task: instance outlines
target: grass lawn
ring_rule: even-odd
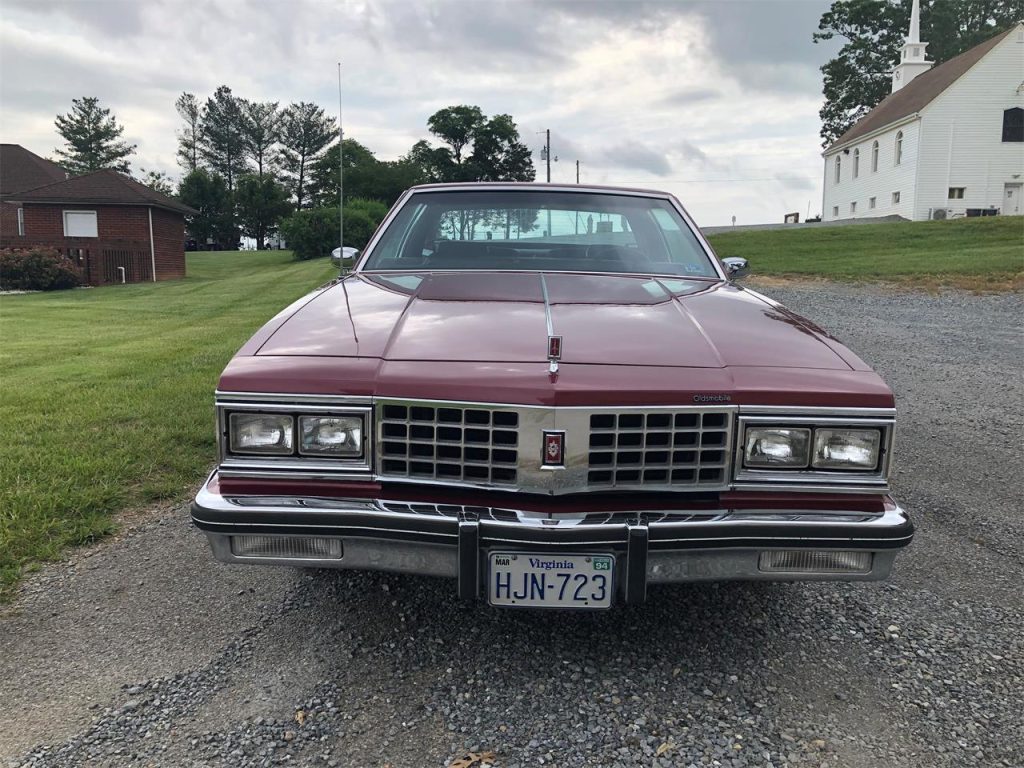
[[[235,351],[260,325],[289,303],[336,274],[327,259],[294,263],[289,252],[190,253],[186,280],[0,297],[0,424],[0,600],[9,595],[23,566],[58,556],[66,546],[88,542],[112,530],[112,513],[164,499],[179,498],[198,481],[216,456],[212,396],[219,373]]]
[[[740,256],[750,259],[752,276],[793,276],[842,280],[878,280],[917,284],[929,288],[945,285],[981,290],[1008,290],[1024,288],[1024,216],[962,219],[938,221],[799,228],[780,230],[748,230],[711,235],[709,239],[719,256]]]

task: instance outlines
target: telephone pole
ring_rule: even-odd
[[[579,184],[580,182],[580,161],[576,159],[576,183]]]
[[[549,184],[551,181],[551,157],[550,134],[550,129],[546,129],[546,149],[545,153],[546,157],[546,179]]]
[[[338,97],[339,101],[338,124],[339,152],[339,250],[339,272],[342,276],[346,273],[344,262],[344,248],[343,181],[343,142],[344,138],[342,120],[342,78],[341,63],[338,61]]]

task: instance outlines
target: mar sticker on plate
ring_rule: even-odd
[[[491,605],[506,606],[552,608],[586,608],[597,609],[610,607],[612,597],[614,558],[609,555],[563,554],[544,554],[491,552],[489,560],[488,579],[488,598]]]

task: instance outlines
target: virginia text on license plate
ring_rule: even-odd
[[[612,604],[614,557],[610,555],[565,554],[546,554],[491,552],[488,573],[488,595],[490,604],[504,606],[557,608],[608,608]]]

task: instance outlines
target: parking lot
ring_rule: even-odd
[[[881,372],[898,395],[895,495],[914,517],[918,535],[889,582],[878,584],[726,584],[652,588],[647,605],[591,614],[511,612],[457,602],[451,582],[362,573],[305,572],[217,565],[181,505],[135,517],[121,535],[28,577],[16,601],[0,611],[0,765],[204,766],[209,765],[444,766],[469,752],[492,752],[498,766],[910,766],[1024,766],[1024,598],[1024,484],[1024,376],[1024,296],[909,293],[822,284],[761,289],[832,331]]]

